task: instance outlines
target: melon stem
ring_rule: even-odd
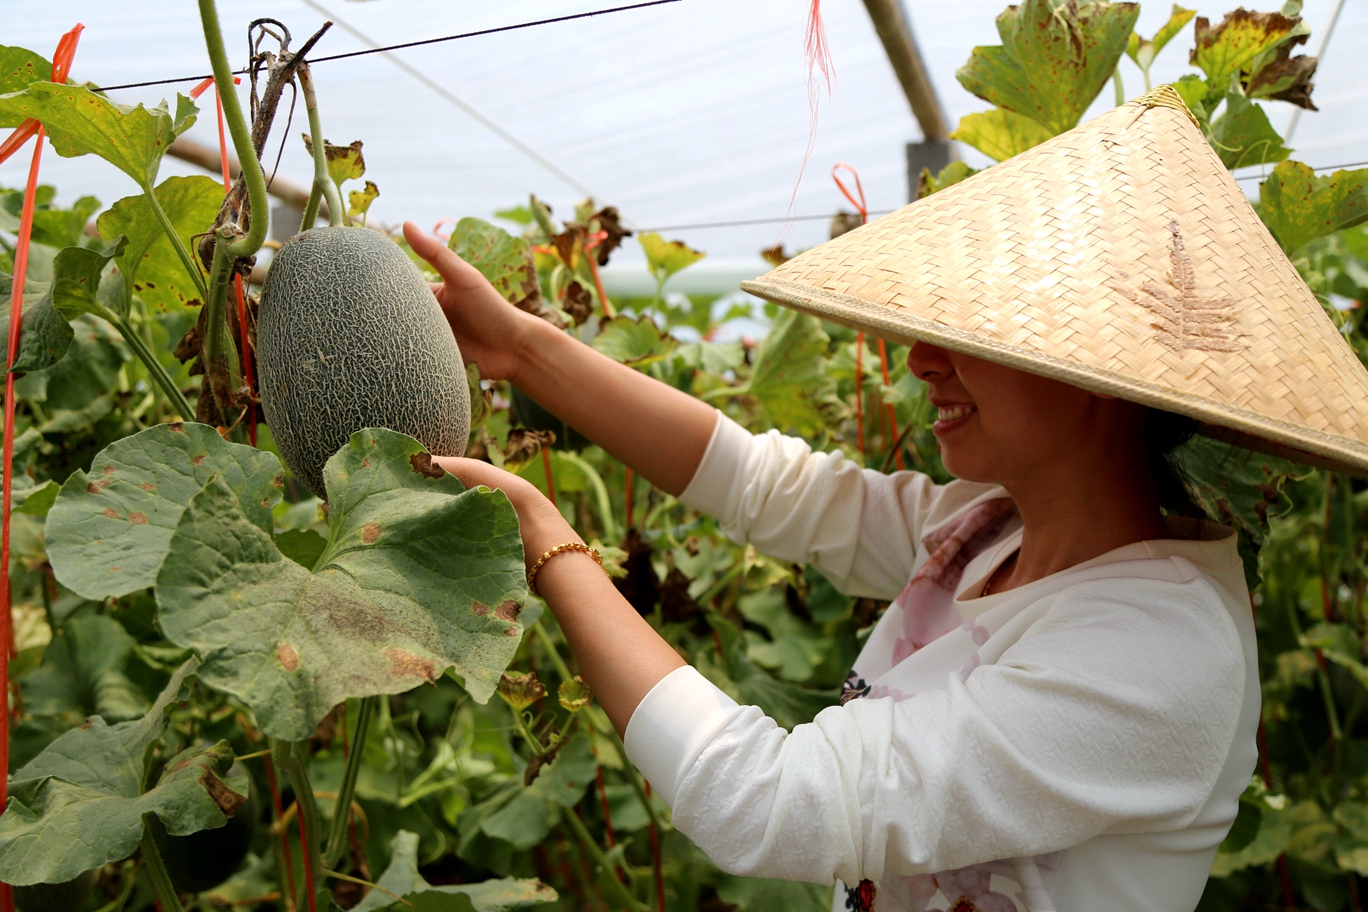
[[[306,230],[312,227],[312,221],[309,217],[309,209],[313,209],[315,219],[318,206],[316,201],[320,193],[327,203],[329,226],[334,227],[346,226],[346,215],[341,203],[340,193],[328,170],[326,154],[326,142],[323,135],[314,86],[308,64],[301,64],[297,73],[309,120],[314,168],[314,179],[302,229]]]
[[[222,101],[223,114],[234,145],[248,191],[248,233],[227,245],[231,261],[254,256],[265,241],[269,218],[269,205],[264,174],[245,119],[234,83],[234,77],[229,64],[214,0],[198,0],[204,34],[214,76],[218,97]]]

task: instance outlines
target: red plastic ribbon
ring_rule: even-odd
[[[0,162],[10,156],[31,137],[37,138],[26,186],[14,258],[6,368],[3,434],[3,484],[0,488],[0,640],[4,645],[0,649],[0,814],[6,802],[9,759],[9,661],[15,649],[9,573],[10,553],[10,521],[12,490],[15,409],[14,374],[10,372],[17,355],[22,316],[23,294],[26,278],[44,130],[36,120],[28,119],[0,147]],[[59,40],[52,64],[51,80],[56,83],[66,82],[83,27],[79,23]],[[11,885],[0,883],[0,907],[6,912],[13,912],[14,903]]]

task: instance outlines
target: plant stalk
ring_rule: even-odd
[[[207,288],[198,263],[185,246],[156,196],[154,188],[149,184],[143,187],[145,197],[148,201],[153,213],[187,272],[197,288],[202,300],[207,298]]]
[[[215,80],[217,92],[248,190],[248,233],[229,244],[227,252],[231,260],[254,256],[265,241],[269,218],[269,206],[264,173],[251,138],[234,84],[234,78],[228,60],[214,0],[198,0],[203,30]]]
[[[152,380],[160,389],[183,420],[193,420],[196,413],[184,395],[137,331],[127,320],[109,312],[100,315],[115,326],[134,353],[143,364]]]
[[[226,418],[232,407],[233,395],[233,377],[242,375],[237,352],[231,337],[228,319],[228,301],[231,284],[233,257],[229,254],[226,231],[220,233],[215,249],[205,316],[206,334],[203,341],[202,360],[204,367],[204,380]]]
[[[143,833],[141,841],[143,860],[161,906],[162,912],[184,912],[184,911],[157,847],[149,823],[149,814],[143,814]]]
[[[325,853],[323,857],[324,865],[330,869],[335,868],[344,851],[352,801],[361,764],[369,725],[374,712],[377,697],[367,697],[361,699],[350,753],[336,802]]]
[[[339,191],[327,169],[326,150],[311,72],[307,64],[302,64],[298,71],[299,82],[305,101],[311,133],[312,153],[314,164],[314,184],[309,198],[312,203],[315,190],[321,191],[328,204],[329,226],[334,227],[345,226],[345,211],[342,206]]]
[[[307,853],[306,870],[323,871],[320,836],[321,830],[318,811],[305,763],[299,753],[299,743],[270,739],[273,759],[277,766],[285,771],[294,791],[299,815],[299,825],[307,843],[307,848],[301,848]],[[314,897],[308,895],[311,884],[307,882],[300,885],[300,894],[295,901],[297,910],[314,906]]]
[[[594,839],[583,822],[573,808],[565,810],[563,815],[573,833],[593,858],[597,866],[608,874],[604,880],[612,884],[612,891],[630,912],[648,912],[647,907],[641,903],[629,892],[624,884],[615,876],[613,868],[602,849]]]

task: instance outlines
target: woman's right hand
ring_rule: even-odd
[[[403,230],[410,247],[439,273],[445,281],[440,285],[433,285],[433,290],[454,334],[465,362],[478,362],[482,379],[515,381],[526,340],[538,320],[507,302],[482,274],[438,239],[423,232],[411,222],[405,222]]]

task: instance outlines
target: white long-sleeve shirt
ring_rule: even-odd
[[[754,706],[739,706],[689,666],[661,680],[636,709],[625,734],[628,754],[673,809],[673,822],[725,870],[739,874],[823,883],[874,881],[879,911],[948,909],[963,897],[980,909],[1076,912],[1194,909],[1253,769],[1260,698],[1252,615],[1233,531],[1209,524],[1171,520],[1174,538],[1133,544],[1008,592],[977,598],[989,574],[1021,543],[1019,519],[966,566],[954,605],[965,625],[904,660],[896,669],[911,696],[871,696],[827,709],[789,734]],[[940,487],[918,473],[879,474],[775,432],[753,436],[720,414],[711,443],[682,501],[719,518],[726,534],[779,558],[813,564],[846,593],[893,599],[926,558],[918,543],[983,500],[1005,496],[996,486],[956,482]],[[973,674],[946,668],[955,649],[973,649]],[[890,635],[880,623],[865,648]],[[838,888],[834,908],[846,909],[844,891]]]

